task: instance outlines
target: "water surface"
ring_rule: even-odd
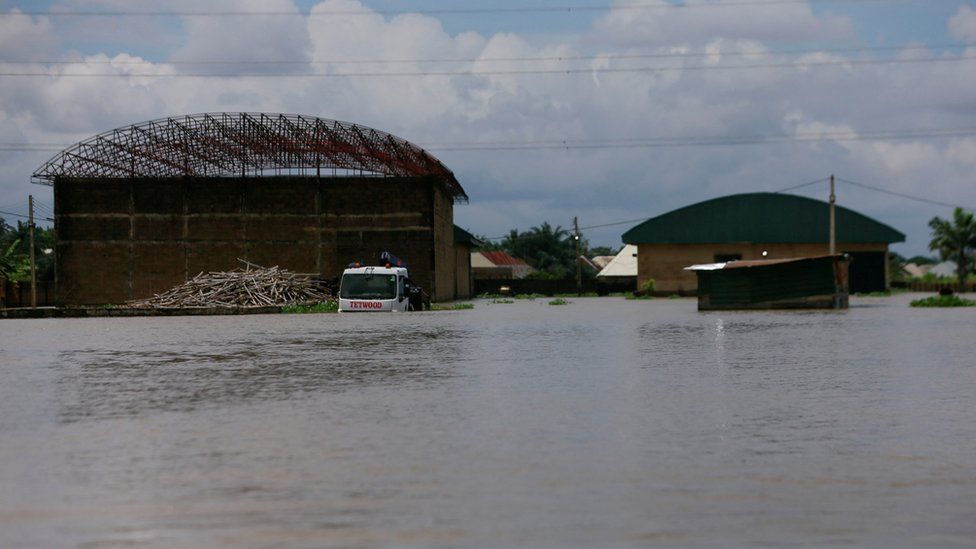
[[[475,310],[391,315],[319,315],[0,321],[0,547],[601,547],[769,545],[974,546],[976,536],[976,310],[911,310],[908,296],[856,299],[846,312],[697,312],[693,300],[572,299],[568,306],[550,306],[547,299],[503,304],[478,301]]]

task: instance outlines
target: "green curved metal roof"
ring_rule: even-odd
[[[671,243],[826,243],[829,239],[829,203],[795,195],[772,193],[748,193],[722,197],[690,205],[650,219],[623,233],[623,241],[628,244]],[[905,235],[891,227],[854,211],[836,206],[836,238],[838,243],[882,243],[905,242]]]

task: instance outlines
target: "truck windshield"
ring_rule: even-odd
[[[340,297],[346,299],[379,299],[388,300],[397,298],[397,275],[389,275],[346,274],[342,276],[340,287]]]

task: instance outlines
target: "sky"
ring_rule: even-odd
[[[455,172],[471,201],[455,208],[455,223],[482,236],[498,236],[548,222],[568,228],[576,216],[590,245],[620,246],[620,235],[643,219],[703,200],[741,192],[777,191],[819,180],[789,192],[827,200],[827,176],[837,174],[837,202],[905,232],[908,240],[891,248],[904,255],[928,254],[929,219],[951,215],[953,205],[976,207],[976,0],[703,0],[681,3],[662,0],[321,0],[66,0],[0,1],[0,211],[24,214],[29,193],[37,199],[42,220],[51,214],[52,189],[30,183],[30,175],[60,149],[103,131],[165,116],[214,111],[252,111],[298,113],[358,123],[398,135],[429,150]],[[243,16],[192,16],[199,10],[223,12],[260,11],[274,14]],[[100,11],[115,15],[88,17],[55,14]],[[135,11],[158,13],[151,16],[120,16]]]

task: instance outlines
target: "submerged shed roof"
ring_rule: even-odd
[[[647,220],[624,233],[623,241],[628,244],[674,243],[826,243],[829,239],[829,203],[795,195],[773,193],[747,193],[722,197],[690,205]],[[836,206],[836,237],[838,243],[884,243],[903,242],[906,235],[889,226],[849,209]]]

